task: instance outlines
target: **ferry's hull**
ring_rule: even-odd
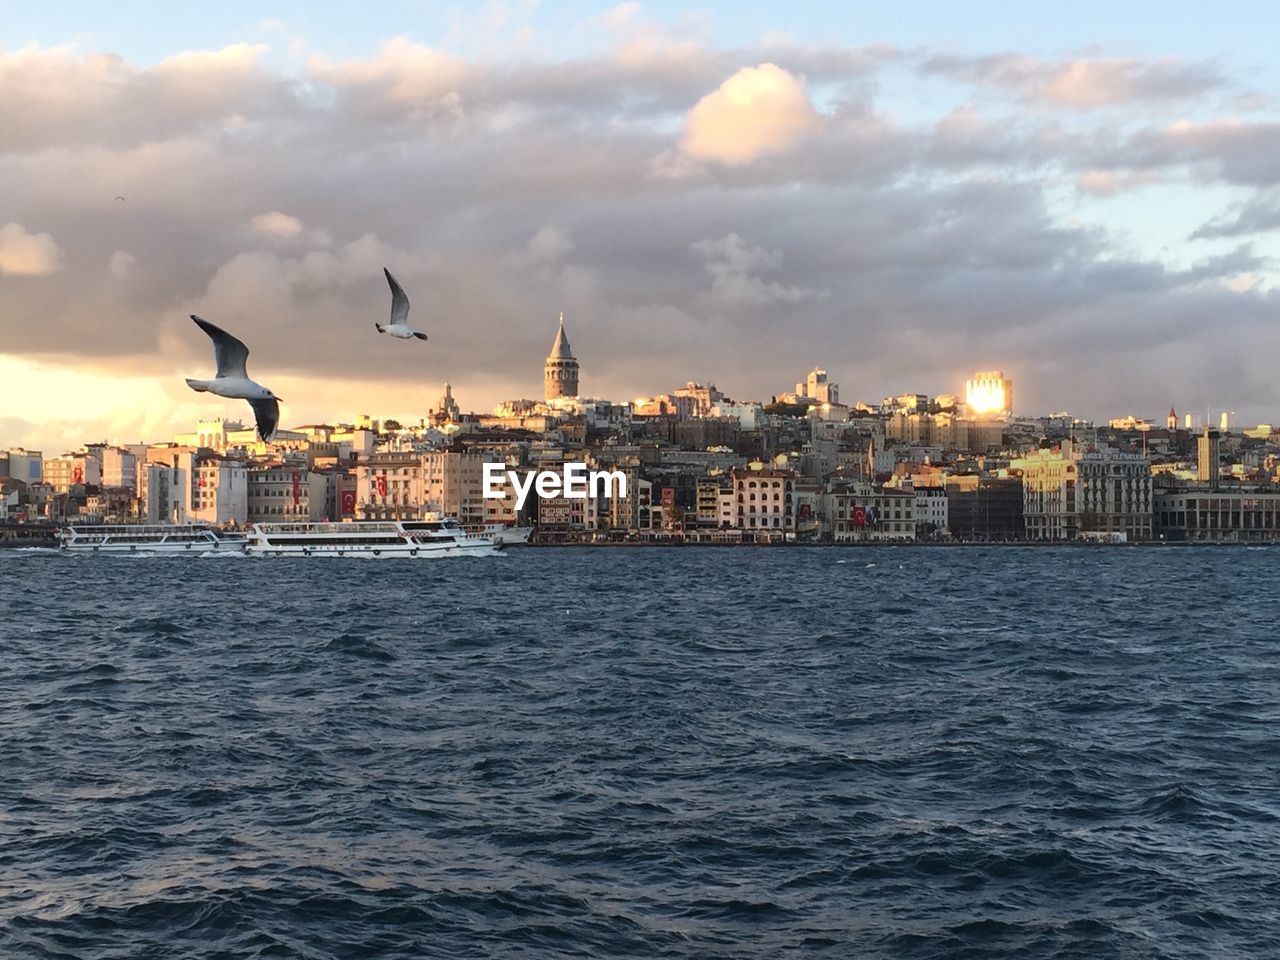
[[[359,546],[317,543],[308,545],[274,545],[269,544],[250,544],[245,551],[247,555],[262,557],[359,558],[384,560],[391,559],[438,559],[458,557],[482,557],[496,555],[502,549],[497,545],[490,543],[428,544],[411,545],[404,543],[392,543],[376,546]]]
[[[59,532],[60,549],[67,554],[197,556],[213,553],[243,553],[246,537],[215,531],[206,525],[126,524],[97,525],[90,524],[71,524]]]
[[[163,543],[149,544],[125,544],[121,543],[91,544],[75,544],[63,543],[60,548],[62,552],[69,554],[127,555],[197,555],[214,552],[221,553],[243,553],[245,549],[244,541],[232,542],[217,542],[168,544]]]

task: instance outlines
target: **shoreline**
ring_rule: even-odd
[[[573,541],[553,542],[530,542],[507,549],[588,548],[691,548],[740,549],[744,548],[775,549],[809,548],[858,549],[883,547],[904,548],[937,548],[958,549],[980,547],[1016,548],[1024,547],[1039,548],[1066,547],[1086,549],[1107,548],[1186,547],[1280,547],[1280,541],[1245,542],[1241,541],[1166,541],[1156,540],[1125,542],[1088,542],[1075,540],[1057,541],[966,541],[960,542],[926,541],[832,542],[814,541],[771,543],[722,543],[670,540],[664,541],[578,542]]]

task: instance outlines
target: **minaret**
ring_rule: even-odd
[[[1177,430],[1177,415],[1175,409],[1171,406],[1167,419],[1167,428],[1171,431]]]
[[[579,361],[573,356],[564,328],[563,313],[561,313],[557,335],[544,365],[544,391],[545,399],[550,400],[563,397],[577,397],[579,388]]]

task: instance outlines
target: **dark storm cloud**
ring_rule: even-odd
[[[116,60],[77,66],[53,50],[35,75],[69,80],[46,117],[25,116],[21,103],[0,106],[12,123],[0,127],[1,219],[59,244],[60,273],[0,279],[6,306],[0,321],[7,352],[155,372],[204,364],[208,346],[186,317],[194,311],[246,336],[252,372],[331,376],[365,384],[361,399],[323,402],[376,410],[388,390],[447,379],[501,396],[538,395],[542,360],[563,308],[589,393],[624,397],[671,388],[692,377],[714,380],[736,397],[769,397],[821,362],[856,400],[908,389],[956,392],[970,369],[1001,365],[1017,379],[1024,409],[1168,405],[1168,369],[1225,369],[1241,336],[1260,336],[1278,316],[1275,296],[1233,281],[1268,265],[1246,248],[1179,271],[1116,250],[1105,231],[1072,224],[1051,208],[1050,189],[1089,169],[1155,169],[1187,163],[1227,177],[1246,149],[1263,165],[1268,135],[1213,128],[1071,128],[974,104],[924,122],[897,119],[868,95],[878,65],[899,59],[897,51],[774,47],[728,52],[686,48],[622,52],[583,61],[490,64],[463,61],[399,40],[365,61],[312,61],[299,79],[270,72],[240,48],[159,75]],[[685,114],[742,68],[772,62],[796,78],[838,87],[801,133],[740,164],[692,154],[682,146]],[[1113,103],[1214,86],[1213,75],[1167,64],[1107,63],[1103,72],[1008,63],[967,68],[1064,94],[1071,80],[1082,103],[1099,101],[1099,76],[1121,78]],[[410,291],[414,321],[432,334],[428,349],[410,352],[367,335],[386,310],[385,264]],[[86,68],[113,81],[81,102],[70,92]],[[1263,396],[1269,374],[1249,366],[1232,379],[1241,391]],[[127,121],[118,129],[86,116],[106,107]],[[1141,361],[1155,348],[1172,358],[1166,368]]]

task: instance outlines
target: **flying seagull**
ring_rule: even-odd
[[[117,195],[113,198],[118,201],[124,201],[125,197],[121,195]]]
[[[243,399],[248,401],[254,412],[258,433],[262,440],[269,441],[276,431],[279,420],[279,399],[272,391],[249,379],[246,370],[248,349],[243,342],[216,326],[193,314],[191,318],[213,341],[217,371],[214,380],[186,379],[186,383],[196,392],[211,392],[222,397]]]
[[[407,321],[410,306],[408,298],[403,289],[393,275],[384,266],[384,272],[392,293],[391,320],[390,324],[385,326],[375,322],[375,327],[379,333],[386,333],[398,339],[406,339],[416,338],[424,341],[428,339],[427,334],[419,332],[408,326]]]

